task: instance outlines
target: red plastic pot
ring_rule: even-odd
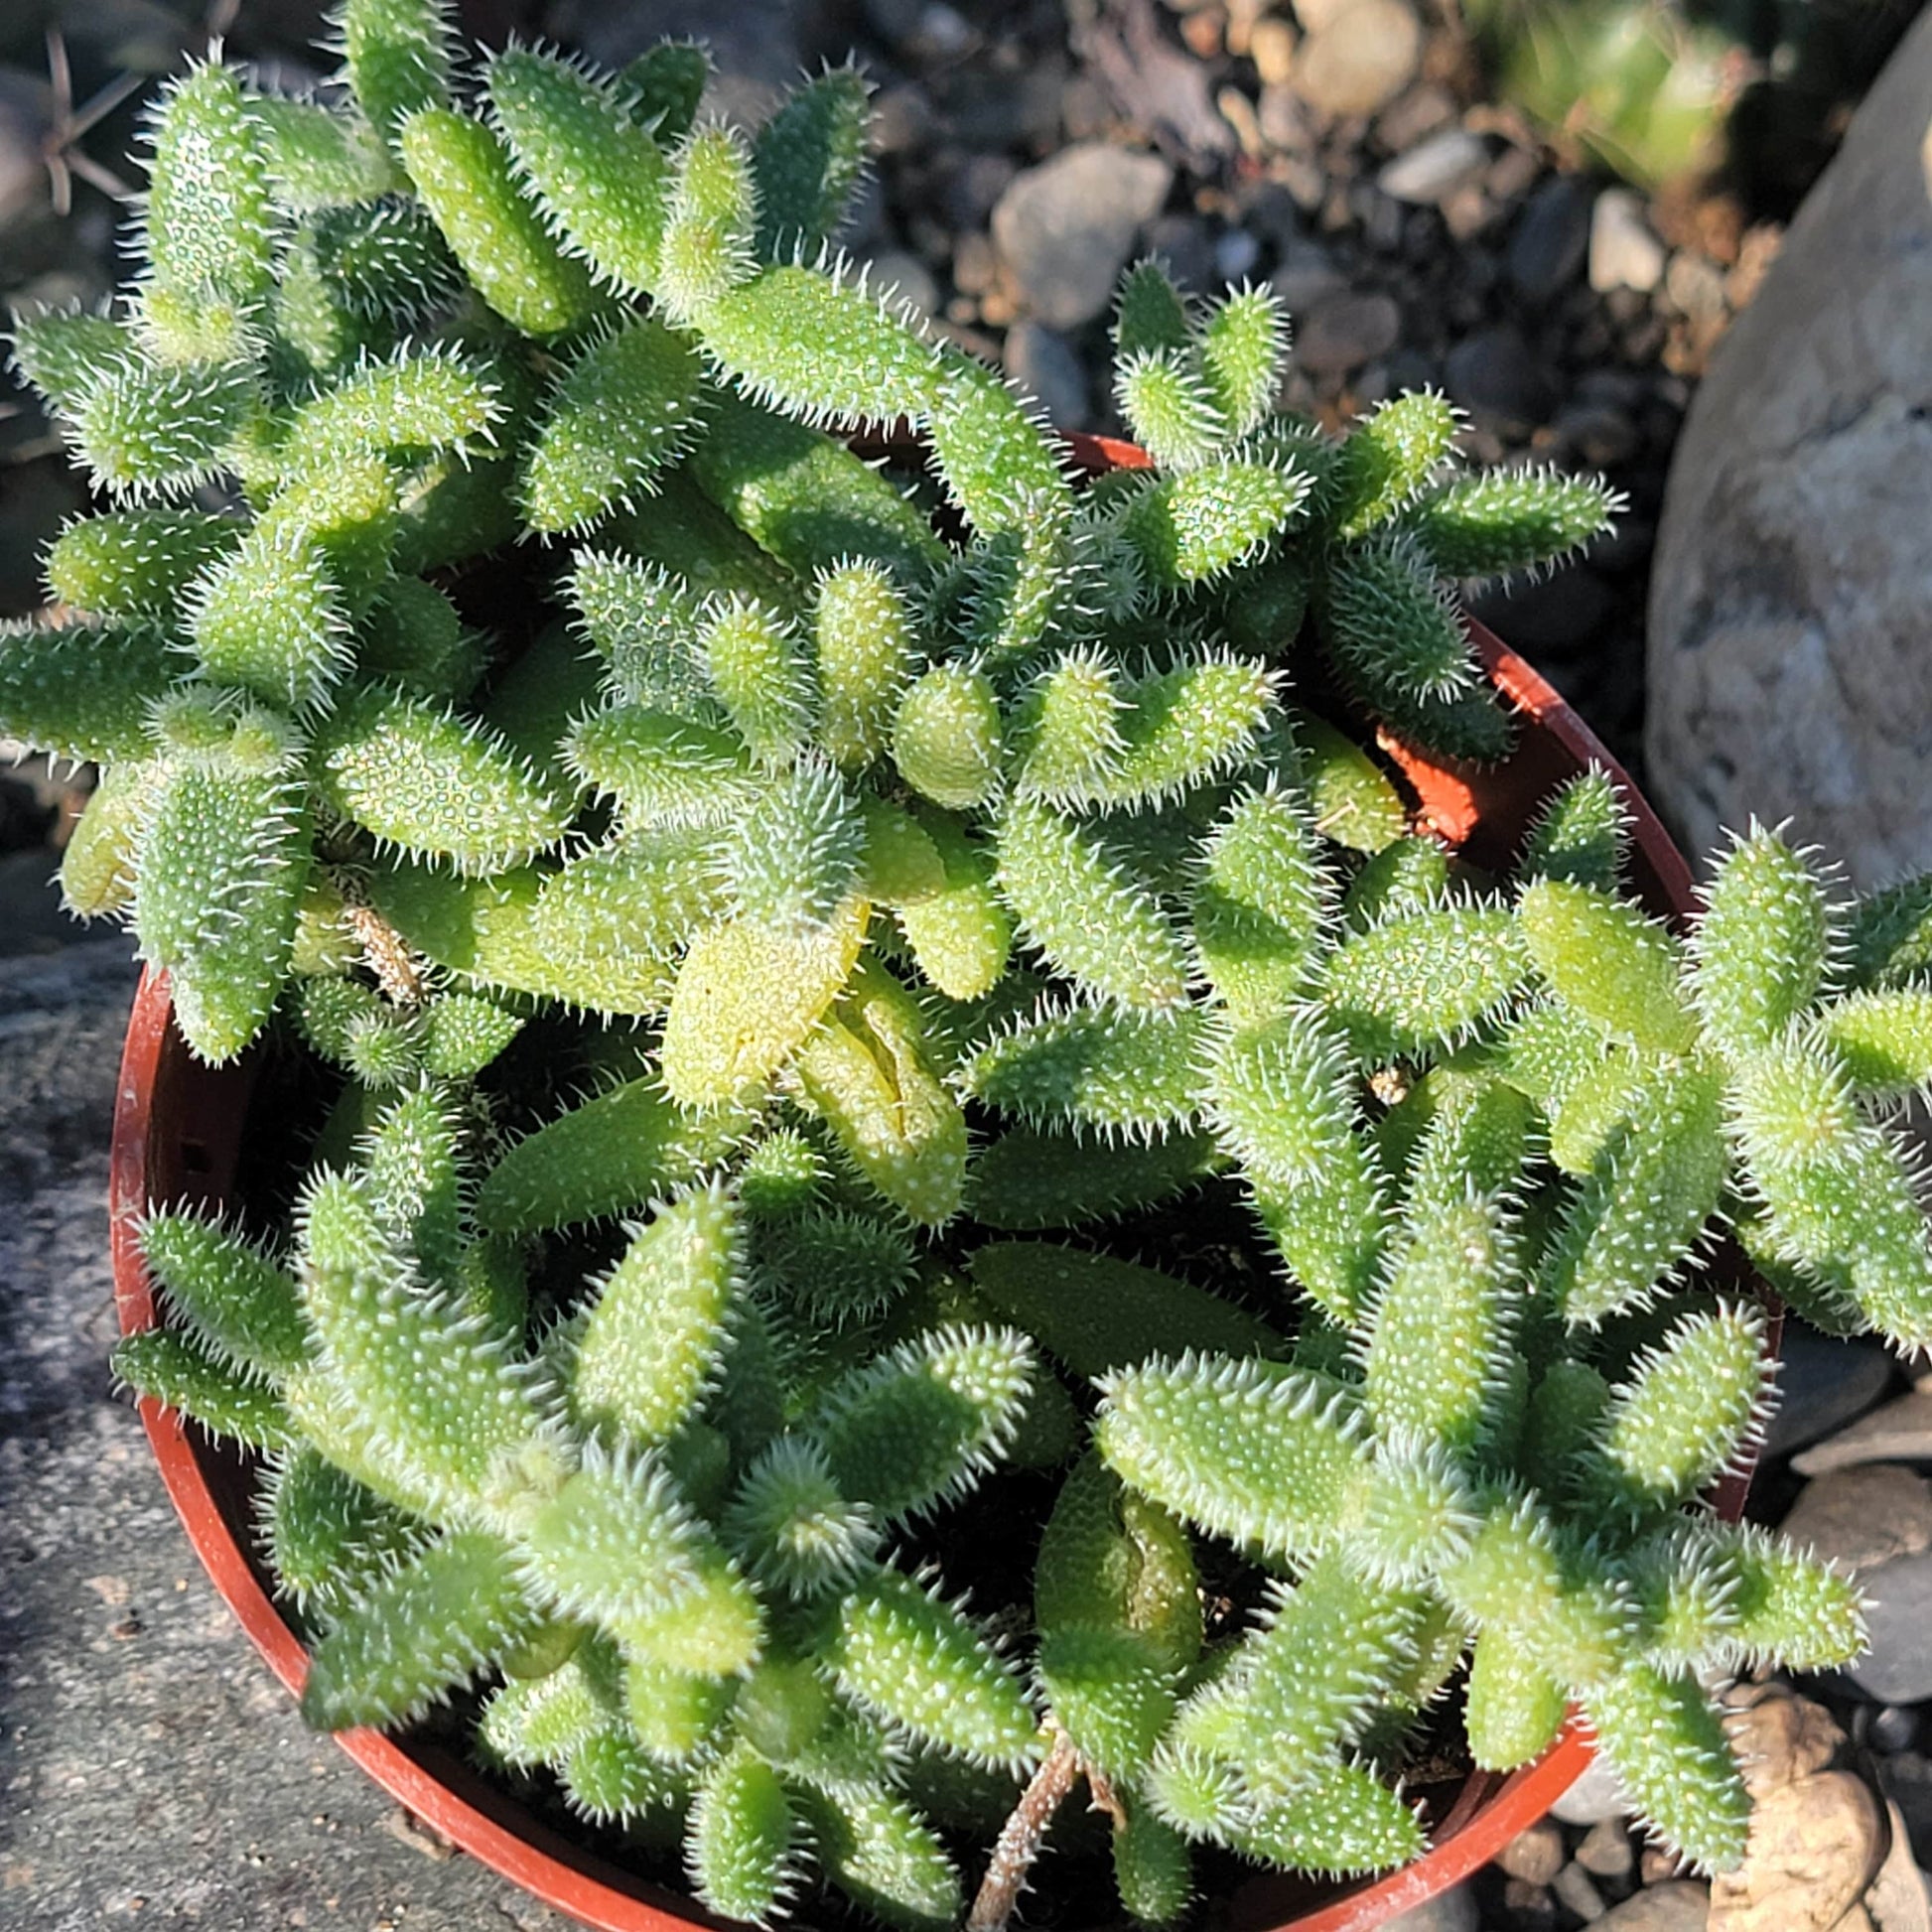
[[[120,1328],[126,1334],[155,1326],[159,1315],[135,1238],[139,1219],[150,1203],[228,1205],[253,1082],[250,1062],[213,1070],[194,1060],[174,1026],[165,976],[149,972],[140,983],[128,1028],[116,1104],[110,1174],[111,1251]],[[1384,736],[1377,741],[1415,789],[1421,821],[1483,868],[1505,870],[1550,789],[1593,764],[1606,770],[1621,791],[1632,821],[1631,886],[1652,912],[1682,920],[1693,906],[1690,872],[1652,809],[1557,691],[1480,624],[1469,628],[1492,685],[1521,716],[1518,748],[1503,764],[1480,768],[1431,759]],[[724,1924],[686,1897],[620,1868],[563,1837],[516,1799],[437,1742],[356,1728],[336,1740],[379,1785],[435,1830],[545,1903],[602,1932],[659,1932]],[[1336,1894],[1285,1876],[1258,1876],[1222,1902],[1215,1924],[1229,1932],[1367,1932],[1473,1872],[1546,1812],[1589,1763],[1590,1747],[1575,1722],[1540,1760],[1507,1776],[1475,1772],[1433,1825],[1433,1850],[1407,1868]],[[271,1669],[297,1695],[309,1668],[305,1645],[273,1598],[271,1582],[255,1550],[248,1460],[147,1398],[139,1407],[161,1473],[203,1566]],[[1101,438],[1069,438],[1077,462],[1090,471],[1147,464],[1135,447]],[[1731,1476],[1714,1498],[1720,1514],[1733,1521],[1741,1514],[1747,1477]]]

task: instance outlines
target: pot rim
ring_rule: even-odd
[[[138,1245],[138,1222],[151,1203],[223,1205],[232,1180],[254,1061],[213,1069],[193,1059],[175,1028],[166,974],[147,967],[134,997],[117,1091],[109,1165],[110,1247],[118,1322],[123,1335],[156,1326],[160,1312]],[[597,1932],[679,1932],[691,1926],[728,1927],[687,1895],[635,1876],[568,1839],[441,1744],[359,1728],[335,1733],[336,1742],[381,1787],[426,1824],[506,1878]],[[1498,796],[1533,783],[1539,802],[1559,778],[1593,765],[1605,771],[1624,801],[1650,909],[1682,920],[1694,906],[1691,872],[1655,813],[1614,759],[1549,682],[1477,621],[1463,620],[1491,685],[1532,726],[1508,760],[1489,768],[1429,759],[1380,730],[1376,740],[1420,795],[1422,820],[1457,846],[1481,824]],[[1368,1932],[1468,1876],[1549,1810],[1592,1761],[1588,1732],[1577,1714],[1539,1759],[1506,1775],[1472,1771],[1439,1825],[1429,1851],[1406,1867],[1356,1884],[1328,1902],[1278,1917],[1283,1878],[1263,1875],[1233,1893],[1230,1924],[1243,1932]],[[236,1492],[237,1457],[149,1397],[137,1404],[158,1467],[198,1558],[255,1648],[289,1692],[301,1695],[309,1654],[274,1599]],[[1112,439],[1070,434],[1063,440],[1082,471],[1149,467],[1144,451]],[[1713,1494],[1716,1511],[1729,1521],[1741,1516],[1749,1472],[1730,1472]],[[1766,1344],[1776,1353],[1779,1319],[1774,1306]]]

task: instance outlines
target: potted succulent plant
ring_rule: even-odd
[[[696,121],[703,58],[665,46],[615,77],[515,48],[465,79],[426,0],[349,0],[345,98],[284,100],[215,62],[190,72],[157,118],[141,277],[122,314],[22,317],[14,347],[115,507],[62,533],[47,566],[56,612],[0,639],[0,727],[103,771],[62,870],[74,908],[129,917],[145,960],[114,1170],[127,1380],[205,1559],[304,1707],[430,1819],[595,1925],[663,1925],[697,1908],[762,1922],[814,1883],[899,1925],[1001,1925],[1050,1827],[1081,1913],[1170,1922],[1256,1869],[1400,1880],[1302,1923],[1363,1926],[1468,1866],[1488,1774],[1538,1760],[1578,1707],[1650,1826],[1702,1865],[1736,1863],[1748,1810],[1708,1683],[1742,1660],[1842,1661],[1862,1636],[1851,1584],[1698,1501],[1748,1453],[1770,1398],[1766,1318],[1740,1268],[1698,1269],[1720,1218],[1805,1308],[1919,1344],[1932,1326],[1932,1258],[1905,1169],[1870,1109],[1932,1072],[1918,887],[1849,911],[1783,840],[1756,829],[1725,857],[1688,942],[1645,912],[1684,912],[1682,866],[1571,720],[1515,735],[1506,700],[1561,713],[1523,666],[1472,649],[1445,584],[1543,564],[1604,527],[1602,487],[1543,474],[1459,478],[1443,399],[1400,397],[1338,441],[1271,410],[1286,325],[1265,291],[1194,310],[1151,264],[1126,278],[1117,319],[1119,402],[1147,457],[1055,442],[1001,381],[868,294],[827,251],[863,152],[864,86],[844,70],[803,86],[754,138]],[[894,433],[867,461],[826,426]],[[1552,1796],[1576,1749],[1511,1801]],[[1262,1895],[1244,1923],[1306,1910]]]

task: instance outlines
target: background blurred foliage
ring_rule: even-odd
[[[1687,173],[1720,169],[1756,216],[1786,218],[1834,151],[1847,116],[1917,13],[1923,0],[1465,0],[1463,9],[1501,97],[1514,101],[1555,139],[1639,186],[1652,190]]]

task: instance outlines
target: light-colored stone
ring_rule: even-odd
[[[1249,54],[1255,65],[1259,78],[1264,85],[1280,85],[1288,82],[1293,72],[1298,37],[1292,25],[1276,16],[1257,21],[1250,34]]]
[[[1577,1850],[1576,1862],[1593,1875],[1615,1885],[1631,1878],[1636,1866],[1636,1855],[1627,1829],[1622,1819],[1604,1819],[1590,1828]]]
[[[1605,1917],[1597,1921],[1597,1932],[1707,1932],[1710,1908],[1708,1888],[1702,1883],[1686,1880],[1669,1880],[1645,1888],[1611,1910]]]
[[[1722,320],[1726,308],[1724,273],[1702,254],[1689,250],[1679,250],[1671,259],[1665,278],[1665,294],[1675,307],[1694,322],[1711,323]]]
[[[1886,1848],[1886,1819],[1872,1790],[1852,1771],[1825,1771],[1760,1796],[1754,1806],[1745,1861],[1736,1871],[1719,1874],[1712,1882],[1709,1932],[1829,1932],[1861,1898],[1881,1866]]]
[[[1387,163],[1377,175],[1377,187],[1396,200],[1416,204],[1434,204],[1480,176],[1488,168],[1488,147],[1478,135],[1459,127],[1451,127],[1432,136]]]
[[[1570,1912],[1587,1923],[1595,1923],[1605,1916],[1607,1909],[1606,1903],[1587,1871],[1580,1864],[1573,1863],[1565,1865],[1552,1882],[1551,1889],[1557,1900]]]
[[[1925,539],[1932,494],[1932,11],[1913,26],[1856,117],[1840,153],[1802,207],[1754,302],[1730,328],[1699,392],[1674,463],[1651,592],[1647,752],[1652,790],[1697,854],[1713,846],[1721,826],[1789,817],[1865,887],[1932,866],[1932,547]]]
[[[1508,1875],[1536,1885],[1548,1885],[1564,1867],[1567,1856],[1563,1833],[1556,1821],[1547,1818],[1528,1828],[1505,1846],[1493,1863]]]
[[[1868,1413],[1834,1436],[1794,1456],[1792,1466],[1798,1473],[1811,1476],[1869,1462],[1922,1459],[1932,1461],[1932,1392],[1916,1390]]]
[[[1296,243],[1272,272],[1269,279],[1275,293],[1286,306],[1299,334],[1301,321],[1319,301],[1347,290],[1347,279],[1319,243],[1301,241]]]
[[[1655,288],[1664,275],[1667,250],[1645,221],[1642,200],[1628,190],[1612,188],[1599,193],[1592,207],[1587,258],[1589,287],[1600,294],[1624,287],[1647,293]]]
[[[1403,0],[1353,0],[1346,6],[1316,14],[1319,21],[1295,53],[1290,81],[1305,99],[1320,113],[1335,118],[1372,114],[1398,96],[1418,72],[1422,49],[1422,25]]]
[[[1380,1932],[1479,1932],[1480,1916],[1473,1894],[1467,1884],[1460,1884],[1441,1893],[1384,1922]]]
[[[1294,0],[1294,13],[1304,30],[1311,34],[1321,33],[1356,5],[1358,0]]]
[[[991,215],[994,240],[1037,320],[1052,328],[1074,329],[1104,313],[1141,228],[1159,212],[1173,180],[1173,170],[1160,158],[1104,143],[1085,143],[1068,148],[1051,160],[1020,174],[1003,193]]]
[[[1594,1756],[1584,1772],[1551,1807],[1551,1815],[1564,1824],[1576,1827],[1588,1827],[1610,1818],[1627,1816],[1629,1810],[1614,1772],[1606,1759]]]
[[[1821,1556],[1854,1569],[1864,1570],[1932,1548],[1932,1482],[1897,1464],[1876,1463],[1835,1469],[1808,1482],[1780,1528],[1797,1547],[1810,1547]]]
[[[1905,1822],[1895,1802],[1885,1801],[1891,1844],[1885,1861],[1863,1902],[1876,1932],[1932,1932],[1932,1906],[1929,1902],[1925,1879],[1915,1861]]]

